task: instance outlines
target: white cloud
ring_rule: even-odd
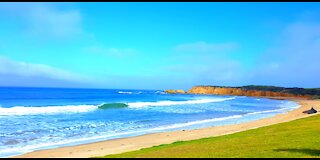
[[[174,58],[177,65],[169,66],[163,69],[178,75],[185,74],[193,75],[185,79],[185,81],[192,81],[196,84],[227,85],[246,85],[250,84],[265,85],[272,85],[290,87],[320,87],[320,59],[320,22],[313,19],[309,21],[300,20],[293,23],[289,24],[280,31],[273,40],[273,44],[270,45],[269,49],[262,53],[260,58],[254,60],[255,66],[254,68],[245,68],[241,61],[225,54],[219,54],[223,51],[227,53],[237,48],[236,45],[225,45],[209,44],[205,42],[200,42],[181,45],[175,47],[175,51],[198,53],[200,54],[180,54]]]
[[[17,61],[14,61],[4,57],[0,57],[0,74],[7,75],[15,75],[27,77],[42,77],[59,80],[68,81],[79,82],[83,82],[88,80],[88,78],[83,76],[78,75],[65,70],[42,64],[35,64]]]
[[[85,51],[90,53],[99,54],[115,57],[121,58],[128,57],[132,56],[138,53],[138,51],[132,48],[110,48],[99,46],[92,46],[84,49]]]
[[[278,36],[277,44],[272,48],[265,52],[258,62],[259,66],[252,72],[252,79],[261,83],[266,84],[287,86],[314,87],[320,87],[320,65],[320,24],[315,21],[300,21],[287,25]]]
[[[65,9],[54,3],[4,3],[0,5],[0,11],[2,11],[9,16],[11,16],[13,20],[21,20],[24,32],[28,35],[43,38],[54,38],[61,39],[72,38],[83,34],[84,32],[82,28],[82,17],[80,11],[76,9]]]
[[[221,59],[220,58],[216,59],[214,57],[206,62],[196,59],[194,59],[193,63],[183,64],[174,65],[163,68],[167,73],[171,73],[173,77],[183,77],[183,79],[180,79],[180,83],[186,83],[184,81],[193,82],[193,85],[236,85],[241,85],[244,79],[245,71],[241,63],[235,60],[225,58]]]
[[[81,22],[81,15],[79,10],[75,10],[61,11],[57,10],[47,7],[37,7],[29,12],[28,18],[29,26],[28,31],[32,34],[38,36],[47,36],[57,38],[68,38],[79,35],[82,33]]]
[[[172,65],[165,66],[161,69],[169,75],[176,78],[174,80],[180,80],[180,83],[190,82],[194,85],[228,85],[241,84],[244,73],[243,65],[236,59],[231,58],[228,53],[232,51],[236,51],[238,48],[238,44],[234,43],[217,43],[195,42],[197,43],[182,44],[174,47],[174,53],[166,59],[170,60]],[[189,54],[183,54],[185,53],[191,53]]]
[[[230,43],[209,43],[202,41],[197,42],[184,44],[179,45],[174,48],[175,51],[190,52],[210,53],[216,53],[227,52],[235,50],[238,46],[236,43],[228,42]]]

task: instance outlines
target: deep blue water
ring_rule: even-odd
[[[2,87],[0,90],[0,157],[7,157],[41,149],[80,144],[116,138],[126,137],[150,133],[186,129],[192,129],[213,126],[241,123],[273,116],[277,114],[286,112],[298,107],[297,103],[284,100],[277,100],[240,96],[195,95],[185,94],[167,94],[158,90],[136,90],[114,89],[73,89],[51,88],[9,88]],[[122,103],[128,106],[124,108],[118,108],[98,109],[103,104],[108,104],[110,103]]]

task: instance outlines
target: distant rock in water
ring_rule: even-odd
[[[317,112],[313,107],[309,110],[303,111],[303,113],[310,114],[318,113]]]
[[[183,90],[165,90],[165,93],[172,94],[182,94],[187,93]]]
[[[124,108],[128,107],[128,105],[123,103],[107,103],[109,104],[104,104],[98,107],[99,109],[103,109],[118,108]]]

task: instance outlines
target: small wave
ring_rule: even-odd
[[[170,125],[168,126],[160,127],[149,129],[149,131],[159,130],[163,130],[179,128],[193,125],[205,123],[220,121],[231,119],[240,118],[243,116],[241,115],[233,115],[235,116],[230,116],[226,117],[216,118],[203,120],[195,121],[184,123]]]
[[[132,92],[119,91],[117,92],[120,94],[132,94]]]
[[[124,103],[106,103],[108,104],[103,104],[97,107],[100,109],[104,109],[115,108],[124,108],[128,107],[128,105]]]
[[[283,105],[279,106],[282,108],[278,109],[270,110],[263,111],[259,111],[255,112],[247,113],[249,115],[258,114],[267,113],[274,112],[278,112],[288,110],[288,111],[294,109],[299,108],[297,107],[301,106],[295,103],[288,102],[288,103],[285,104],[287,105]]]
[[[206,99],[189,100],[185,101],[166,101],[148,102],[136,102],[128,103],[128,106],[132,108],[138,108],[154,106],[168,106],[175,105],[192,104],[199,104],[204,103],[219,102],[229,100],[231,100],[235,98],[233,97],[231,98],[224,98]]]
[[[281,103],[282,104],[278,106],[281,108],[288,108],[295,109],[293,108],[298,108],[301,106],[297,103],[292,101],[285,101]]]
[[[249,115],[259,114],[266,113],[274,112],[281,111],[286,109],[288,108],[283,108],[279,109],[271,110],[261,111],[246,113]]]
[[[98,108],[98,106],[92,105],[67,105],[65,106],[55,106],[37,107],[33,107],[17,106],[10,108],[4,108],[0,107],[0,116],[7,116],[26,115],[33,115],[44,114],[48,114],[75,113],[92,111]]]
[[[161,91],[157,91],[154,93],[159,94],[165,94],[165,92]]]

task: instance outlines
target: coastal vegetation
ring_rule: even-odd
[[[252,90],[267,91],[279,92],[286,93],[301,95],[320,95],[320,88],[301,88],[295,87],[289,88],[281,87],[271,86],[253,85],[247,85],[249,86],[237,87],[240,88],[248,90]]]
[[[170,144],[166,144],[143,149],[135,151],[118,154],[104,156],[105,158],[118,157],[158,157],[162,158],[169,157],[190,157],[188,158],[197,157],[244,157],[274,157],[281,158],[292,157],[296,158],[309,157],[315,157],[320,158],[320,140],[318,136],[320,132],[320,114],[292,121],[254,129],[232,134],[215,137],[205,138],[197,140],[185,141],[181,141]]]
[[[320,99],[320,95],[314,95],[316,96],[312,96],[312,99]]]
[[[209,86],[207,87],[212,87],[229,88],[236,88],[248,91],[248,90],[265,91],[278,92],[282,93],[286,93],[300,95],[320,95],[320,88],[302,88],[294,87],[290,88],[282,87],[273,86],[257,85],[249,85],[240,87],[235,87],[217,86]],[[204,87],[203,85],[202,87]]]
[[[255,85],[251,85],[239,87],[216,86],[206,86],[203,85],[199,86],[195,86],[186,92],[179,90],[166,90],[165,92],[170,94],[174,93],[178,93],[201,94],[207,94],[228,95],[248,96],[267,97],[290,97],[314,99],[319,99],[320,97],[320,88],[300,88],[296,87],[290,88],[271,86]]]

